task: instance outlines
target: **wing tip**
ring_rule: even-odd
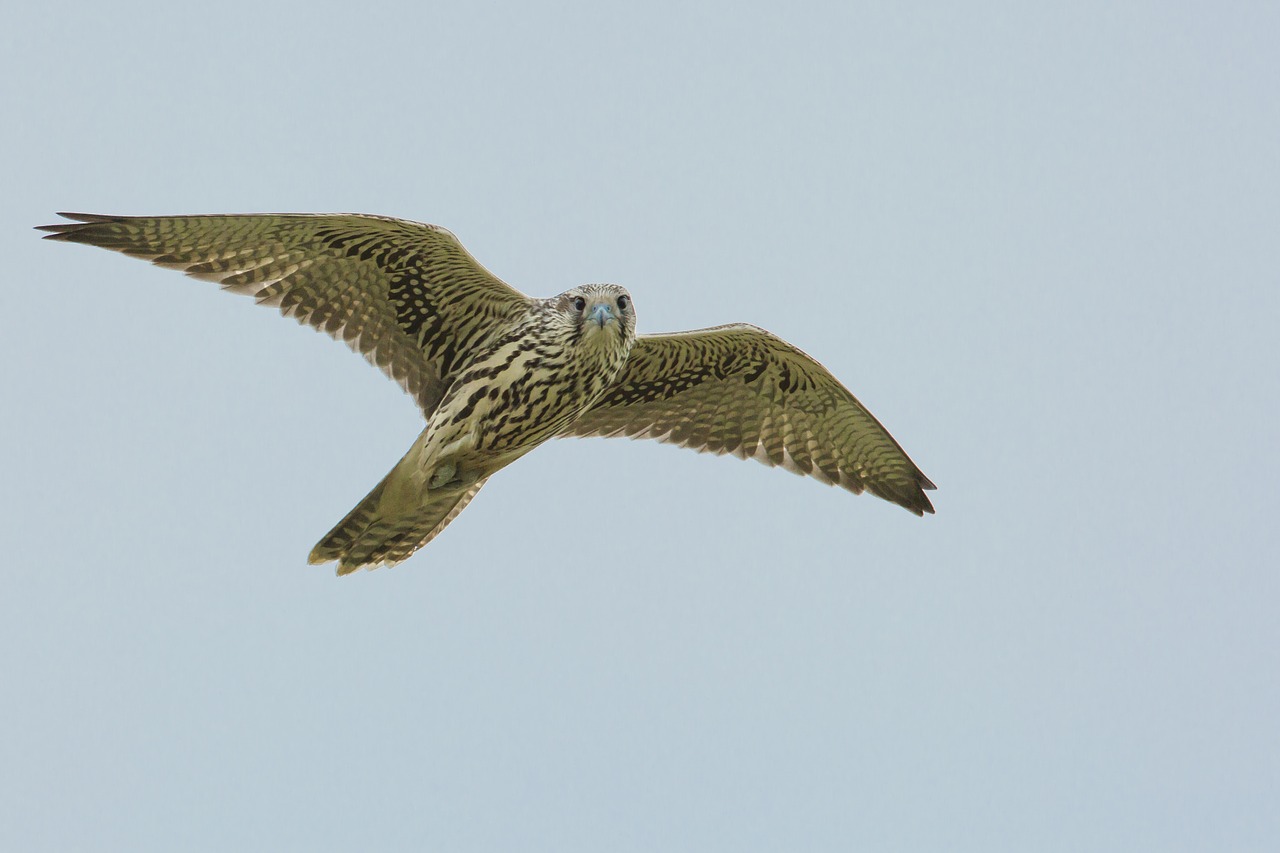
[[[60,211],[55,214],[71,221],[46,225],[35,226],[35,230],[50,232],[44,235],[43,239],[74,241],[77,233],[96,224],[118,221],[120,217],[96,214],[67,212]]]
[[[366,565],[347,561],[345,553],[338,553],[334,548],[325,548],[323,543],[319,543],[308,555],[307,562],[311,565],[322,565],[337,561],[335,572],[336,576],[341,577],[351,574]]]
[[[887,498],[892,502],[901,506],[918,517],[922,517],[927,514],[933,515],[937,512],[928,498],[922,491],[910,496],[895,496]]]
[[[925,491],[938,488],[924,475],[917,470],[915,482],[916,489],[912,489],[908,486],[905,490],[897,490],[895,494],[882,494],[881,496],[903,507],[917,516],[922,517],[927,514],[932,515],[936,514],[936,510]]]
[[[924,514],[936,514],[936,511],[930,499],[925,493],[926,490],[936,490],[937,487],[930,479],[917,469],[917,480],[918,488],[916,493],[917,505],[917,514],[923,517]]]
[[[81,222],[98,222],[111,221],[121,218],[116,216],[78,212],[56,211],[56,215],[69,219]]]

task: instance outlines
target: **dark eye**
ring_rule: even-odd
[[[580,312],[584,310],[586,305],[586,301],[584,297],[580,296],[574,299],[573,304],[576,310]]]
[[[619,310],[625,311],[627,309],[629,302],[628,297],[624,295],[618,297],[617,303]]]

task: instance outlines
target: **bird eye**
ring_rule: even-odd
[[[626,295],[622,295],[618,297],[617,302],[618,308],[623,311],[627,309],[629,301]]]
[[[576,310],[580,311],[580,312],[584,310],[586,306],[586,301],[584,297],[579,296],[574,299],[573,304]]]

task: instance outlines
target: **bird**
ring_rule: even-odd
[[[336,562],[338,575],[402,562],[438,535],[466,507],[492,475],[551,438],[592,436],[646,438],[714,454],[730,454],[789,470],[858,494],[864,490],[921,516],[935,511],[925,491],[936,488],[883,426],[825,367],[797,347],[757,326],[739,323],[681,332],[638,335],[631,293],[617,284],[587,284],[544,299],[528,297],[484,269],[449,230],[436,225],[367,214],[222,214],[149,217],[59,213],[67,222],[37,227],[48,239],[102,247],[215,282],[341,340],[401,385],[420,407],[426,426],[400,461],[310,552],[310,563]]]

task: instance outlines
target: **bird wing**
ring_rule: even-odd
[[[867,409],[819,363],[794,346],[756,326],[737,324],[699,330],[638,337],[620,377],[604,395],[565,431],[564,435],[651,438],[705,452],[751,458],[860,493],[865,490],[919,514],[935,512],[923,490],[936,488]]]
[[[531,300],[486,271],[449,231],[436,226],[392,218],[351,214],[290,214],[123,217],[61,213],[73,222],[41,227],[50,239],[89,244],[118,251],[221,283],[226,290],[246,294],[344,342],[403,386],[428,415],[436,407],[450,377],[475,347],[502,325],[504,318],[527,307]]]

